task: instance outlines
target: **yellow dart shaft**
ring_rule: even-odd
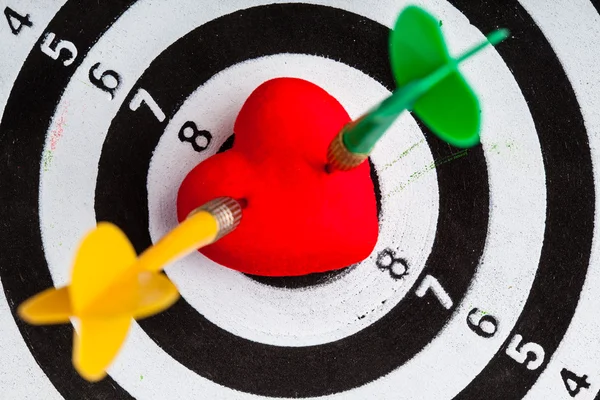
[[[217,236],[219,228],[218,223],[214,216],[206,211],[200,211],[184,221],[154,245],[141,254],[137,262],[137,269],[141,269],[149,271],[159,271],[170,262],[195,250],[205,246],[213,242]]]
[[[241,215],[241,206],[237,201],[231,198],[220,198],[210,202],[191,213],[189,217],[154,245],[141,254],[137,262],[137,270],[143,270],[157,272],[164,268],[167,264],[196,250],[212,243],[235,228],[239,222]]]
[[[211,243],[236,228],[241,218],[241,204],[231,198],[218,198],[195,210],[187,219],[166,235],[155,245],[146,250],[140,257],[136,258],[135,251],[123,233],[116,226],[103,222],[85,238],[76,258],[70,288],[50,289],[27,300],[19,308],[19,314],[25,320],[34,324],[46,324],[68,322],[69,316],[108,315],[112,312],[129,312],[138,306],[139,299],[135,293],[141,273],[155,273],[161,270],[170,262]]]
[[[141,272],[159,272],[169,263],[215,241],[219,234],[220,228],[217,217],[208,210],[201,208],[169,232],[155,244],[146,250],[121,273],[113,278],[111,283],[107,285],[89,302],[89,306],[81,312],[88,314],[98,314],[98,307],[104,308],[109,301],[101,301],[112,294],[119,293],[119,298],[131,292],[130,285],[135,284]],[[117,301],[124,304],[124,299]],[[134,297],[130,301],[138,301]]]

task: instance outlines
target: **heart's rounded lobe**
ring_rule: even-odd
[[[239,228],[213,244],[202,249],[202,253],[219,264],[246,273],[265,276],[293,276],[339,269],[363,260],[372,252],[378,237],[378,223],[375,194],[368,164],[364,163],[353,171],[327,173],[325,169],[327,149],[331,141],[350,118],[340,103],[320,87],[307,81],[294,78],[278,78],[263,83],[249,97],[241,109],[234,126],[235,140],[232,149],[213,156],[196,166],[185,178],[179,190],[177,207],[179,221],[185,219],[190,212],[215,197],[227,196],[248,201]]]

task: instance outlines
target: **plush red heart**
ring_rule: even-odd
[[[331,141],[350,118],[339,102],[320,87],[307,81],[294,78],[278,78],[263,83],[250,96],[242,107],[234,126],[235,142],[232,149],[213,156],[196,166],[186,177],[179,190],[177,207],[179,220],[184,220],[192,210],[214,198],[224,196],[248,200],[238,229],[202,250],[203,254],[220,264],[245,273],[266,276],[293,276],[342,268],[365,259],[373,250],[378,236],[378,223],[375,195],[368,164],[364,163],[352,171],[327,173],[325,169],[327,149]]]

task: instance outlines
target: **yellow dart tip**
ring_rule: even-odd
[[[40,325],[64,323],[69,322],[69,318],[72,314],[71,305],[68,286],[61,288],[50,288],[28,299],[17,308],[17,313],[20,318],[26,322],[35,325]]]
[[[107,372],[105,370],[99,371],[88,370],[87,368],[80,363],[76,361],[75,357],[73,357],[73,364],[78,374],[84,379],[89,382],[94,383],[99,381],[103,379],[107,376]]]
[[[22,303],[24,304],[19,305],[17,309],[17,316],[24,321],[30,324],[32,324],[35,322],[32,322],[31,318],[27,310],[27,306],[26,303]]]
[[[85,379],[91,382],[99,381],[107,375],[106,369],[111,365],[125,341],[132,321],[131,317],[117,317],[113,318],[81,318],[78,332],[74,334],[73,351],[72,363],[79,374]]]
[[[36,315],[29,310],[29,305],[26,300],[26,302],[17,307],[17,314],[19,318],[26,322],[30,324],[35,325],[39,324],[38,319],[37,321]]]

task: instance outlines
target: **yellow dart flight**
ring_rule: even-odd
[[[26,322],[37,325],[68,323],[72,317],[79,319],[79,329],[74,335],[73,364],[80,375],[88,381],[97,381],[105,377],[107,369],[123,344],[133,319],[139,319],[159,313],[173,304],[180,297],[177,288],[161,271],[165,265],[217,240],[237,227],[241,218],[241,206],[236,200],[229,198],[219,198],[202,206],[156,244],[137,257],[134,248],[123,232],[117,226],[103,221],[84,238],[75,257],[70,286],[45,290],[19,305],[18,314]]]

